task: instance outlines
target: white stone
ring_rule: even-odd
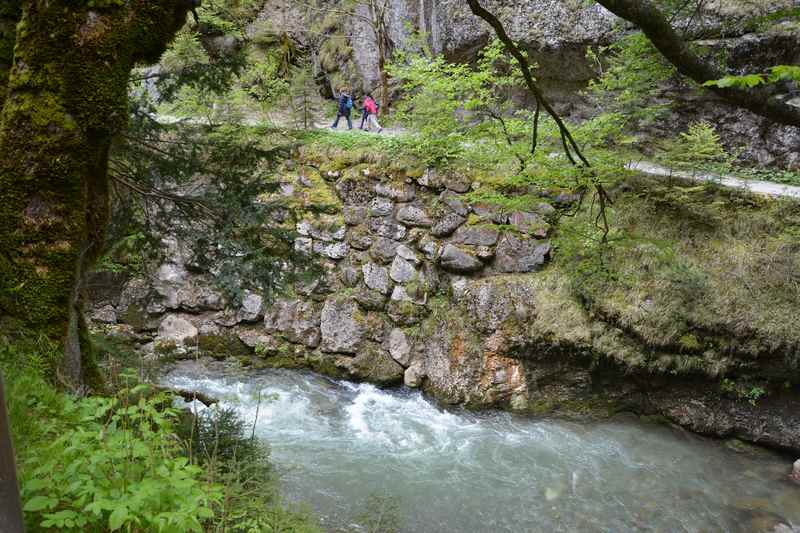
[[[419,265],[421,261],[420,260],[416,252],[407,246],[402,244],[397,247],[396,252],[398,256],[410,262],[414,263],[414,265]]]
[[[258,320],[262,315],[262,311],[263,299],[261,295],[248,291],[246,291],[242,300],[242,304],[239,310],[238,319],[245,322],[253,322]]]
[[[158,336],[160,340],[173,341],[178,345],[182,345],[192,341],[198,336],[198,329],[192,323],[185,319],[175,315],[167,315],[160,323],[158,331]]]
[[[393,359],[403,366],[408,367],[410,363],[412,351],[407,335],[401,328],[394,328],[390,333],[388,339],[388,346],[389,352]]]
[[[417,279],[417,272],[413,265],[398,255],[393,260],[390,270],[390,276],[396,283],[407,283]]]
[[[393,290],[391,296],[391,300],[396,301],[406,301],[413,302],[413,300],[408,294],[404,286],[400,285],[396,285]]]
[[[404,373],[404,384],[411,388],[417,388],[421,386],[425,375],[421,362],[416,362],[407,368]]]
[[[371,262],[362,265],[362,271],[365,283],[370,289],[375,290],[383,294],[389,294],[391,283],[389,278],[389,274],[386,268]]]

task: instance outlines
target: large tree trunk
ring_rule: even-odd
[[[0,119],[0,331],[46,337],[64,346],[64,379],[75,388],[85,383],[88,342],[81,310],[83,275],[99,253],[108,216],[107,160],[111,139],[127,125],[127,78],[136,61],[156,61],[177,30],[183,25],[192,0],[129,0],[125,2],[94,2],[108,7],[92,8],[73,0],[23,0],[5,102]]]

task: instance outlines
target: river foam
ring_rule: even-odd
[[[202,391],[237,409],[247,422],[256,422],[256,434],[270,443],[274,463],[282,473],[284,492],[290,499],[309,503],[332,532],[358,530],[356,517],[372,511],[378,495],[398,506],[404,532],[673,531],[747,531],[781,521],[800,524],[800,490],[784,481],[788,462],[767,452],[735,453],[717,442],[666,427],[642,423],[629,416],[602,423],[582,424],[553,420],[539,420],[503,412],[478,413],[444,409],[414,390],[381,390],[371,385],[335,381],[306,372],[271,370],[248,372],[219,363],[189,363],[179,364],[162,379],[169,386]]]

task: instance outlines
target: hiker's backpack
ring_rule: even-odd
[[[353,102],[352,97],[348,96],[346,103],[346,110],[348,111],[352,110],[353,106]]]

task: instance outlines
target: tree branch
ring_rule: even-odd
[[[601,5],[616,15],[638,26],[650,40],[659,52],[683,74],[699,84],[724,78],[725,73],[715,65],[697,56],[669,23],[665,16],[651,0],[595,0]],[[710,87],[711,91],[730,103],[781,124],[800,126],[800,108],[788,104],[775,96],[766,88],[747,89]]]

